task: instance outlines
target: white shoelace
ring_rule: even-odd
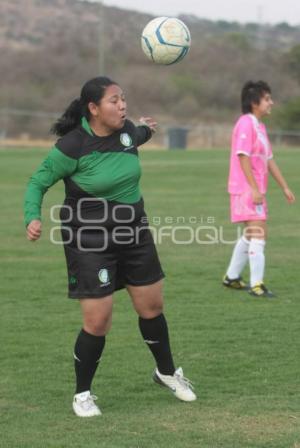
[[[86,410],[96,406],[94,402],[95,401],[99,398],[95,395],[89,395],[86,400],[82,401],[83,400],[80,400],[82,405]]]
[[[194,389],[194,387],[189,379],[178,373],[175,373],[175,375],[178,381],[184,388],[189,389]]]

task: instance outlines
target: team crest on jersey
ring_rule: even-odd
[[[127,133],[122,133],[120,136],[120,140],[123,145],[127,147],[131,146],[132,142],[132,140],[129,134]]]
[[[77,282],[77,278],[73,275],[72,274],[69,278],[69,282],[71,285],[75,285]]]
[[[106,286],[111,283],[110,282],[108,271],[107,269],[100,269],[98,273],[98,277],[101,284],[101,286]]]

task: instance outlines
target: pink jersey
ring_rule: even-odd
[[[238,154],[244,154],[249,156],[253,174],[258,186],[260,193],[265,194],[267,189],[268,179],[268,160],[273,157],[271,145],[267,135],[265,125],[259,121],[253,114],[245,114],[239,118],[233,130],[232,139],[230,166],[228,185],[228,190],[230,194],[241,194],[250,190],[250,186],[241,168]]]

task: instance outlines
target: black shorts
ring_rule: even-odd
[[[71,298],[98,298],[110,295],[115,291],[124,288],[126,284],[136,286],[150,285],[164,278],[164,274],[162,270],[156,249],[150,230],[146,227],[138,230],[138,235],[129,242],[115,243],[110,240],[105,250],[99,250],[99,232],[95,229],[83,238],[85,244],[78,246],[78,244],[70,243],[64,245],[68,274],[69,292],[68,296]],[[63,240],[68,238],[63,235]]]

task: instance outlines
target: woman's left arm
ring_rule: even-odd
[[[293,193],[289,188],[287,183],[280,170],[274,159],[273,158],[269,160],[268,161],[268,169],[270,173],[275,180],[282,189],[285,196],[288,202],[291,203],[295,202],[295,197]]]
[[[139,146],[148,141],[156,131],[157,125],[157,123],[153,118],[149,117],[141,117],[139,120],[140,125],[136,127],[137,133],[137,146]]]

